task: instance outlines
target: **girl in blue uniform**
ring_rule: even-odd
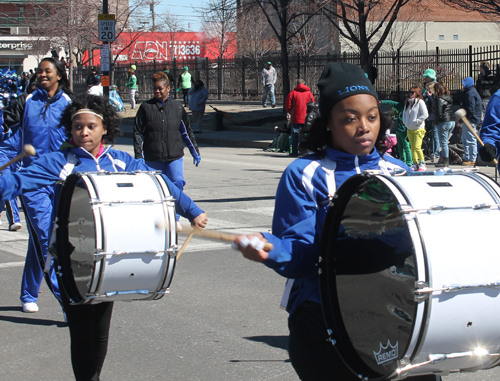
[[[289,353],[292,364],[301,380],[360,380],[345,365],[328,339],[327,329],[322,314],[317,266],[324,221],[330,201],[339,186],[348,178],[365,170],[388,170],[399,169],[412,170],[406,164],[385,154],[384,133],[391,123],[390,118],[380,112],[378,97],[371,83],[359,67],[346,63],[330,63],[324,69],[318,85],[320,91],[319,106],[320,114],[300,148],[310,154],[296,160],[285,169],[278,186],[271,234],[263,233],[237,237],[234,243],[247,259],[263,263],[284,277],[289,278],[284,299],[289,316]],[[424,376],[411,379],[429,381],[439,379],[434,376]],[[262,245],[269,241],[273,246],[272,250],[266,252]]]
[[[59,151],[47,154],[34,161],[30,166],[18,172],[0,177],[0,198],[5,201],[18,195],[44,187],[52,188],[57,197],[61,187],[53,185],[60,181],[64,181],[70,173],[102,170],[111,172],[148,171],[153,170],[146,166],[142,160],[136,160],[127,153],[115,150],[111,147],[102,144],[103,137],[112,143],[115,137],[120,135],[119,124],[119,117],[106,99],[89,95],[85,95],[78,98],[64,110],[61,119],[61,130],[67,131],[67,139]],[[97,304],[71,305],[65,295],[61,293],[62,303],[66,314],[71,336],[71,356],[75,378],[79,381],[98,380],[107,350],[108,339],[113,302],[104,302]],[[191,221],[193,225],[203,229],[206,225],[207,218],[205,213],[186,195],[164,176],[172,196],[175,200],[176,211]],[[52,211],[48,232],[52,232],[56,207]],[[68,161],[75,164],[71,171],[68,171]]]
[[[3,130],[0,134],[0,139],[5,140],[13,136],[20,130],[22,138],[21,145],[32,144],[36,151],[36,156],[23,158],[23,167],[28,167],[36,158],[58,150],[66,139],[66,130],[58,127],[61,114],[71,101],[71,93],[65,67],[61,61],[51,58],[44,58],[40,63],[36,71],[36,78],[37,88],[29,94],[23,94],[11,105],[3,109]],[[34,188],[22,195],[21,200],[30,236],[29,244],[23,274],[20,298],[24,312],[38,312],[37,298],[43,276],[42,269],[47,257],[49,244],[48,229],[54,202],[53,186]],[[55,278],[48,281],[49,287],[57,285]],[[58,288],[51,288],[55,295],[59,295]]]

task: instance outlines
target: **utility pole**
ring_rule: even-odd
[[[109,68],[108,66],[108,71],[103,71],[101,74],[102,77],[106,77],[108,78],[106,83],[102,83],[103,87],[103,96],[107,98],[109,98],[109,85],[110,85],[109,81],[110,75]],[[103,0],[103,14],[108,14],[108,0]],[[103,42],[103,44],[108,44],[108,50],[109,48],[109,41],[105,41],[107,42]]]
[[[154,0],[151,0],[150,9],[152,13],[152,29],[150,29],[154,32],[156,31],[155,28],[155,4]]]

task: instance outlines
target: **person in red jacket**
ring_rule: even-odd
[[[310,88],[305,85],[305,81],[302,79],[297,79],[297,86],[288,95],[285,102],[285,108],[287,111],[287,120],[291,121],[291,147],[290,156],[294,157],[298,157],[299,132],[303,125],[304,125],[307,112],[307,104],[310,102],[316,102]]]

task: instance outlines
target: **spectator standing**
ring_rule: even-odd
[[[91,73],[88,75],[86,83],[87,87],[87,89],[90,89],[91,87],[96,85],[100,83],[100,79],[99,79],[97,74],[97,70],[95,66],[92,66],[91,69]]]
[[[397,140],[397,147],[400,158],[405,164],[411,167],[412,165],[412,158],[411,147],[408,138],[407,128],[403,122],[403,114],[405,103],[388,100],[382,100],[381,103],[392,107],[392,113],[396,121],[395,132]]]
[[[271,62],[267,62],[266,67],[263,69],[261,74],[262,78],[263,87],[262,102],[263,108],[267,107],[267,98],[269,94],[269,96],[272,108],[276,108],[275,89],[275,85],[277,78],[277,73],[275,68],[273,67]]]
[[[433,110],[433,103],[435,98],[434,93],[434,87],[437,82],[430,82],[426,84],[423,96],[427,109],[429,116],[425,122],[426,135],[428,133],[430,134],[432,143],[429,148],[429,152],[430,160],[433,163],[439,156],[439,150],[440,146],[437,131],[435,124]]]
[[[175,79],[172,73],[170,73],[170,70],[169,70],[167,65],[165,65],[164,68],[164,72],[167,76],[170,82],[170,89],[171,87],[170,93],[170,97],[172,97],[173,95],[174,99],[176,94],[175,89],[176,89],[175,84]]]
[[[464,89],[462,96],[461,106],[465,109],[467,118],[474,129],[478,126],[481,121],[482,115],[482,103],[481,98],[474,85],[474,81],[472,77],[467,77],[462,82]],[[464,156],[462,165],[467,166],[474,166],[477,156],[477,141],[473,133],[465,126],[462,129],[462,142],[464,150]]]
[[[149,167],[159,170],[171,180],[182,191],[186,183],[184,179],[183,168],[184,144],[187,146],[193,158],[193,164],[198,166],[201,158],[195,138],[192,132],[187,114],[181,103],[169,97],[170,87],[167,75],[163,72],[158,72],[151,77],[154,84],[154,97],[141,104],[135,118],[134,141],[134,153],[136,159],[144,159]],[[182,228],[179,223],[178,229]],[[180,216],[177,215],[177,222]]]
[[[482,112],[482,118],[481,122],[478,127],[479,132],[482,127],[482,122],[486,114],[486,110],[490,99],[491,98],[491,94],[489,90],[486,89],[481,92]]]
[[[183,71],[179,77],[179,81],[178,82],[183,95],[184,108],[185,107],[189,107],[189,91],[194,84],[194,82],[192,76],[189,72],[189,70],[188,66],[184,66],[184,67]]]
[[[196,80],[194,86],[189,92],[190,103],[189,104],[189,108],[192,112],[193,124],[193,133],[202,133],[203,117],[205,112],[206,102],[208,99],[208,91],[204,85],[203,80]]]
[[[316,102],[310,88],[305,85],[305,81],[302,79],[298,79],[296,87],[289,93],[285,101],[285,108],[287,112],[287,120],[291,120],[291,145],[290,156],[294,157],[298,157],[299,132],[304,125],[307,112],[307,104],[310,102]]]
[[[405,102],[405,106],[403,112],[403,121],[408,130],[407,133],[411,148],[413,163],[412,169],[415,171],[424,171],[427,169],[423,152],[421,146],[426,132],[425,127],[425,121],[428,116],[428,112],[422,94],[420,87],[416,86],[410,89],[408,97]]]
[[[131,107],[131,109],[135,109],[136,104],[135,103],[135,94],[137,90],[137,78],[135,74],[135,70],[136,66],[132,65],[127,71],[128,75],[128,80],[125,86],[128,87],[129,91],[129,96]]]
[[[455,126],[453,107],[453,100],[446,85],[442,82],[438,82],[434,87],[436,97],[433,104],[435,127],[438,135],[441,148],[441,155],[443,159],[440,163],[436,164],[436,167],[449,167],[449,152],[448,141],[451,133]]]
[[[88,89],[87,93],[91,95],[98,96],[103,96],[103,87],[100,81],[99,75],[97,78],[98,82],[94,85]]]

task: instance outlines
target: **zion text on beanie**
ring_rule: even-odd
[[[368,94],[374,96],[378,100],[377,94],[370,81],[365,75],[364,71],[360,67],[344,62],[330,63],[325,66],[318,84],[320,92],[319,107],[320,113],[323,117],[327,116],[333,106],[340,101],[351,96],[361,94]]]

